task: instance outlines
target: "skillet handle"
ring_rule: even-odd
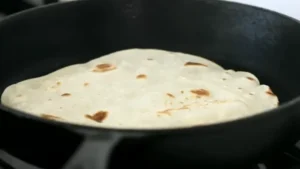
[[[123,136],[119,134],[115,134],[111,133],[113,134],[106,135],[88,136],[85,140],[80,146],[63,168],[64,169],[72,169],[76,168],[85,169],[90,169],[94,168],[101,169],[105,169],[109,168],[109,163],[111,154],[113,151],[114,147],[122,140]]]
[[[44,169],[61,168],[74,152],[80,144],[84,137],[76,133],[66,129],[50,124],[45,123],[41,121],[35,120],[21,116],[16,115],[0,110],[0,149],[17,158],[31,164]]]

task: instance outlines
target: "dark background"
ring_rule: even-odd
[[[0,13],[4,14],[5,15],[9,15],[23,10],[35,7],[35,5],[29,3],[24,0],[0,0]],[[43,4],[47,4],[57,2],[60,0],[41,0]]]

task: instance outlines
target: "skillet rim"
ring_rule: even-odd
[[[147,128],[136,129],[130,128],[116,128],[100,127],[84,125],[77,124],[68,122],[44,119],[38,116],[27,113],[26,112],[7,107],[0,102],[0,110],[4,111],[4,113],[10,113],[14,116],[24,118],[35,121],[44,123],[49,125],[62,127],[69,130],[73,132],[78,132],[75,130],[86,130],[94,132],[100,132],[98,131],[108,132],[128,134],[152,134],[175,133],[182,133],[189,132],[195,130],[205,130],[222,128],[222,126],[228,125],[232,125],[244,122],[245,121],[253,120],[267,116],[273,113],[279,113],[283,110],[295,105],[300,102],[300,95],[299,95],[275,108],[261,112],[260,113],[248,116],[233,120],[223,122],[204,125],[198,125],[182,127],[172,128],[153,128],[155,129]],[[32,12],[37,12],[46,8],[55,8],[58,6],[64,6],[71,5],[77,3],[83,3],[94,0],[79,1],[72,1],[57,3],[49,4],[29,9],[15,13],[6,17],[0,21],[0,29],[4,25],[16,18],[21,17]],[[300,27],[300,21],[297,19],[287,15],[273,10],[251,5],[242,3],[222,0],[218,0],[213,2],[213,3],[230,4],[247,7],[246,8],[258,10],[274,14],[279,17],[284,18],[297,23],[298,23]],[[208,0],[200,0],[208,2],[212,3],[212,1]]]

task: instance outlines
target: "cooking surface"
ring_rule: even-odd
[[[231,1],[239,2],[262,7],[277,11],[298,19],[300,19],[300,10],[298,10],[300,7],[300,1],[298,0],[291,0],[287,1],[279,0],[262,0],[264,1],[258,0],[233,0]],[[281,153],[275,157],[271,160],[267,162],[262,163],[252,168],[258,169],[256,168],[263,169],[275,169],[290,168],[296,165],[297,163],[299,166],[299,160],[300,156],[294,157],[290,157],[292,156],[282,153]],[[0,150],[0,157],[4,162],[8,163],[16,169],[37,169],[39,168],[35,167],[15,158],[4,152]],[[90,149],[95,153],[100,150],[98,145],[97,144],[93,144],[93,148]],[[31,3],[38,5],[42,4],[41,1],[37,0],[31,0]],[[0,162],[0,169],[11,169],[1,165],[1,160]],[[55,161],[55,157],[54,156],[51,160]],[[69,0],[60,0],[63,1],[71,1]],[[0,21],[1,19],[1,13],[0,15]],[[102,158],[98,156],[97,156],[97,158]],[[118,156],[116,156],[117,160]],[[87,168],[82,168],[85,169]]]
[[[224,1],[229,1],[247,4],[261,7],[276,11],[295,18],[300,19],[300,10],[298,10],[300,6],[300,1],[298,0],[291,0],[287,1],[281,0],[226,0]],[[31,5],[33,5],[37,6],[42,5],[46,2],[53,2],[58,1],[63,2],[74,1],[72,0],[23,0],[25,2]],[[0,13],[0,17],[1,19],[1,15]],[[0,12],[1,14],[1,10]]]
[[[271,10],[276,11],[295,18],[300,19],[300,12],[299,8],[300,6],[300,1],[298,0],[291,0],[287,1],[281,0],[226,0],[228,1],[237,2],[252,5],[261,7],[266,8]]]

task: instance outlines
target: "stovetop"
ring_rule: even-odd
[[[256,164],[253,164],[253,166],[249,166],[249,169],[300,169],[300,150],[296,145],[285,152],[283,152],[276,154],[269,159],[261,161]],[[1,150],[0,151],[0,169],[44,169],[27,163]],[[94,169],[95,167],[90,168],[92,167],[82,168],[80,166],[80,169]],[[54,159],[50,159],[48,160],[53,160],[54,163],[55,161],[55,157],[52,158]],[[115,159],[122,158],[123,158],[123,156],[122,157],[118,157]],[[120,166],[120,168],[123,167],[124,166]],[[101,168],[96,168],[99,169],[103,169]],[[76,169],[78,168],[73,168]],[[113,168],[116,169],[118,168]],[[245,169],[247,168],[242,168]]]
[[[300,169],[300,148],[296,146],[285,152],[281,152],[277,154],[274,154],[273,158],[268,159],[253,165],[254,166],[249,166],[249,169]],[[298,10],[299,4],[300,6],[300,1],[296,0],[282,1],[284,0],[262,0],[264,1],[258,0],[227,0],[232,1],[254,5],[266,8],[277,11],[295,18],[300,19],[300,10]],[[1,150],[0,151],[0,169],[43,169],[36,166],[27,163]],[[33,5],[41,5],[43,0],[26,0],[29,2],[34,2]],[[0,21],[3,16],[0,10]],[[55,161],[55,156],[53,159],[48,159]],[[59,0],[62,1],[71,1],[69,0]],[[92,168],[83,168],[86,169],[94,169]],[[100,156],[96,158],[101,158]],[[242,168],[245,169],[247,168]]]

